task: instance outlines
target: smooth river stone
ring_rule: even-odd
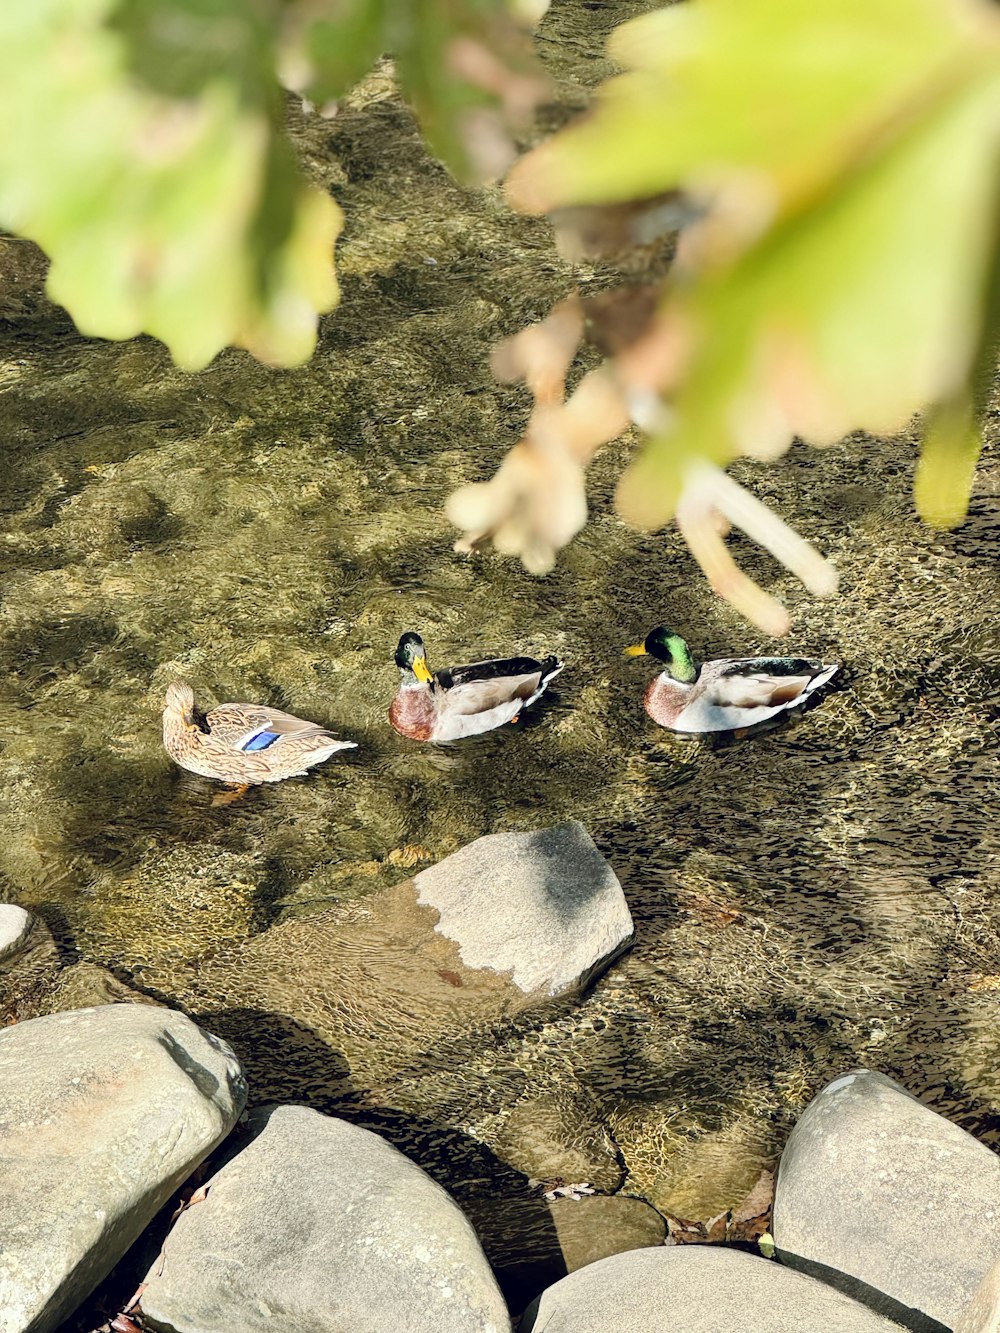
[[[509,972],[512,983],[525,993],[543,991],[553,996],[587,984],[630,944],[634,927],[621,885],[580,822],[575,821],[527,833],[498,833],[484,836],[414,877],[419,902],[439,912],[438,931],[458,944],[462,961],[468,968]]]
[[[878,1073],[860,1069],[835,1079],[814,1098],[797,1123],[781,1156],[771,1229],[782,1259],[800,1268],[816,1263],[869,1285],[909,1310],[916,1310],[952,1329],[1000,1252],[1000,1158],[962,1129],[915,1099],[894,1081]]]
[[[760,1333],[899,1333],[899,1326],[822,1283],[759,1257],[718,1246],[690,1245],[633,1250],[586,1266],[548,1288],[526,1311],[518,1333],[648,1333],[718,1333],[722,1330],[749,1330]]]
[[[176,1188],[231,1128],[244,1106],[246,1091],[238,1063],[229,1048],[181,1014],[157,1007],[123,1004],[71,1011],[23,1022],[0,1033],[0,1333],[50,1333],[69,1315],[120,1258]]]
[[[989,1269],[976,1292],[954,1327],[954,1333],[1000,1333],[1000,1260]]]
[[[33,919],[27,911],[19,906],[11,904],[0,904],[0,963],[19,953],[26,943],[30,933]]]
[[[305,1100],[329,1110],[342,1095],[377,1086],[404,1072],[411,1079],[446,1071],[454,1086],[462,1082],[462,1060],[482,1042],[494,1043],[497,1027],[550,1000],[552,993],[585,984],[631,940],[632,921],[618,880],[581,825],[575,822],[536,832],[485,836],[420,874],[372,895],[305,918],[285,920],[234,948],[172,972],[159,987],[233,1042],[260,1101]],[[476,1113],[455,1111],[464,1121]]]
[[[248,1120],[253,1139],[209,1181],[205,1199],[180,1214],[147,1278],[141,1301],[144,1326],[179,1333],[434,1333],[510,1333],[506,1306],[472,1226],[447,1193],[407,1158],[371,1132],[304,1107],[284,1106],[255,1111]]]

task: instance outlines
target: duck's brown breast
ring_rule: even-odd
[[[392,701],[388,713],[390,723],[397,732],[409,738],[421,741],[432,740],[436,715],[432,699],[428,691],[401,690]]]
[[[673,728],[680,714],[691,700],[691,691],[666,680],[661,675],[654,678],[647,687],[644,697],[644,704],[647,714],[660,726]]]

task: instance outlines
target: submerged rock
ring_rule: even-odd
[[[381,1333],[397,1329],[412,1333],[505,1333],[510,1328],[506,1307],[472,1227],[448,1195],[414,1164],[373,1133],[298,1105],[257,1110],[249,1120],[254,1139],[208,1182],[205,1199],[180,1215],[147,1279],[141,1302],[145,1325],[178,1333]]]
[[[491,1146],[507,1165],[531,1178],[541,1181],[560,1179],[567,1182],[585,1182],[606,1193],[614,1193],[623,1184],[624,1168],[616,1143],[598,1109],[575,1080],[566,1079],[549,1093],[536,1094],[529,1083],[529,1093],[516,1105],[498,1133],[490,1136]]]
[[[0,1251],[0,1332],[50,1333],[77,1306],[124,1253],[172,1192],[233,1126],[247,1095],[239,1066],[230,1049],[179,1013],[149,1006],[123,1004],[74,1011],[31,1020],[0,1032],[0,1215],[3,1219],[3,1245]]]
[[[512,1311],[518,1313],[545,1288],[566,1275],[595,1262],[629,1250],[661,1245],[666,1235],[666,1224],[662,1216],[643,1200],[622,1195],[573,1198],[480,1199],[465,1205]]]
[[[890,1333],[899,1327],[826,1285],[758,1257],[717,1246],[695,1245],[634,1250],[588,1265],[547,1289],[525,1312],[518,1333],[648,1333],[682,1329],[684,1333],[717,1333],[721,1330],[751,1330],[755,1333],[801,1333],[828,1330],[838,1333]]]
[[[304,919],[284,921],[226,953],[199,959],[173,994],[186,1011],[201,1013],[210,1029],[223,1032],[243,1058],[260,1100],[306,1099],[324,1109],[335,1109],[343,1095],[379,1087],[402,1075],[411,1083],[427,1076],[447,1089],[449,1109],[443,1124],[471,1123],[481,1110],[479,1089],[468,1086],[466,1064],[482,1046],[496,1047],[498,1027],[551,1002],[550,989],[584,982],[630,937],[631,919],[618,881],[581,826],[573,822],[547,831],[485,837],[426,871],[364,899]],[[595,1149],[612,1188],[621,1171],[600,1143]],[[429,1118],[426,1101],[415,1114]]]
[[[414,877],[420,903],[439,912],[437,931],[458,943],[463,963],[469,968],[509,972],[514,985],[526,993],[543,990],[552,996],[584,985],[605,969],[630,942],[634,927],[620,883],[579,820],[526,833],[498,833],[482,837]]]
[[[808,1271],[811,1263],[855,1279],[952,1328],[989,1268],[1000,1256],[1000,1158],[966,1132],[916,1100],[894,1081],[878,1073],[860,1069],[832,1081],[813,1099],[795,1126],[781,1158],[773,1214],[773,1235],[782,1259]]]
[[[60,970],[47,1001],[50,1012],[54,1013],[109,1004],[131,1003],[158,1006],[158,1001],[128,986],[107,969],[88,962],[79,962]]]
[[[18,954],[27,942],[32,926],[32,916],[24,909],[14,904],[0,904],[0,963]]]

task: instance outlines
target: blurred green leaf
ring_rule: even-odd
[[[388,0],[331,0],[319,17],[310,19],[306,10],[306,23],[298,41],[301,47],[300,56],[307,72],[303,81],[303,90],[312,101],[321,104],[340,97],[364,76],[388,47]]]
[[[921,453],[914,481],[914,494],[917,510],[925,521],[936,527],[947,528],[957,525],[965,517],[975,468],[983,445],[982,427],[967,398],[938,407],[928,415]]]
[[[279,6],[272,0],[115,0],[109,15],[109,28],[123,36],[130,72],[145,87],[170,97],[196,96],[214,79],[225,79],[248,105],[264,105],[274,86],[273,63],[273,35]]]
[[[331,0],[316,13],[303,5],[300,32],[294,40],[299,52],[290,62],[305,64],[300,86],[307,97],[319,103],[342,96],[382,53],[393,56],[401,92],[414,111],[431,148],[461,180],[476,181],[496,177],[506,170],[515,155],[510,133],[527,124],[534,107],[545,91],[527,29],[518,18],[518,7],[509,0]]]
[[[0,226],[37,241],[50,257],[49,295],[66,307],[84,334],[123,339],[145,332],[164,340],[179,365],[197,370],[229,343],[246,347],[263,360],[288,367],[306,360],[314,349],[318,316],[338,301],[332,251],[341,221],[336,203],[305,183],[282,129],[284,98],[277,73],[321,103],[346,92],[386,50],[395,55],[403,91],[414,106],[436,151],[461,173],[474,178],[507,167],[508,127],[529,114],[542,86],[532,72],[531,41],[503,0],[5,0],[0,18]]]
[[[686,478],[699,459],[724,464],[739,455],[776,458],[796,434],[817,443],[832,442],[853,429],[893,433],[926,403],[967,404],[936,414],[920,484],[921,507],[938,491],[937,522],[964,512],[977,432],[969,412],[970,382],[984,328],[984,298],[1000,227],[997,186],[1000,157],[1000,11],[972,0],[818,0],[798,7],[779,0],[692,0],[627,24],[612,38],[612,52],[634,69],[606,87],[591,114],[524,158],[509,176],[509,195],[529,211],[639,198],[678,188],[708,204],[706,215],[682,234],[673,271],[664,287],[659,326],[644,373],[655,363],[654,388],[670,405],[651,442],[622,480],[618,502],[624,515],[641,526],[657,527],[672,516]],[[950,466],[947,499],[941,477]]]
[[[612,34],[608,52],[631,71],[602,87],[592,112],[529,155],[511,175],[510,190],[521,205],[537,212],[573,205],[644,198],[681,186],[697,195],[744,189],[768,223],[776,212],[805,201],[877,144],[898,118],[910,119],[968,73],[967,61],[983,64],[980,41],[995,49],[997,20],[987,7],[961,0],[815,0],[804,6],[781,0],[696,0],[659,10],[622,25]]]
[[[303,182],[275,122],[280,88],[264,57],[262,5],[214,0],[132,0],[117,9],[111,0],[15,0],[0,8],[0,121],[8,130],[0,139],[0,224],[38,242],[51,258],[48,293],[68,309],[84,334],[120,339],[146,332],[164,340],[179,365],[196,370],[232,342],[275,364],[294,365],[308,358],[314,347],[318,314],[337,302],[332,249],[341,222],[336,203]],[[213,33],[208,49],[196,49]]]

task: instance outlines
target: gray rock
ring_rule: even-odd
[[[520,1333],[652,1333],[727,1333],[737,1329],[759,1333],[898,1333],[898,1326],[824,1284],[756,1256],[718,1246],[692,1245],[635,1250],[593,1263],[556,1283],[530,1306],[519,1325]]]
[[[147,1325],[175,1333],[437,1333],[509,1333],[507,1309],[471,1225],[443,1189],[398,1151],[371,1132],[303,1107],[285,1106],[257,1111],[249,1118],[254,1139],[209,1181],[206,1198],[180,1215],[147,1279],[140,1306]]]
[[[782,1259],[801,1267],[816,1263],[869,1285],[904,1306],[952,1327],[1000,1251],[1000,1158],[964,1131],[916,1100],[895,1082],[879,1074],[860,1069],[834,1080],[810,1103],[793,1130],[781,1159],[771,1228]]]
[[[532,832],[485,835],[414,878],[420,904],[434,907],[440,915],[436,930],[458,943],[462,962],[469,968],[510,972],[513,983],[524,992],[543,990],[553,995],[587,984],[631,942],[633,924],[620,882],[578,820]]]
[[[507,1165],[529,1177],[539,1181],[560,1180],[565,1183],[586,1183],[609,1194],[619,1190],[624,1178],[624,1167],[609,1128],[592,1101],[576,1083],[566,1078],[549,1094],[529,1094],[516,1105],[498,1133],[489,1137],[490,1147]]]
[[[1000,1260],[989,1269],[972,1299],[955,1325],[954,1333],[1000,1333]]]
[[[143,1005],[122,1004],[79,1010],[31,1020],[0,1031],[0,1333],[50,1333],[86,1296],[130,1246],[167,1198],[233,1125],[246,1099],[239,1066],[229,1048],[179,1013]]]
[[[33,919],[27,911],[19,906],[11,904],[0,904],[0,961],[10,958],[19,953],[26,943],[30,933]]]

